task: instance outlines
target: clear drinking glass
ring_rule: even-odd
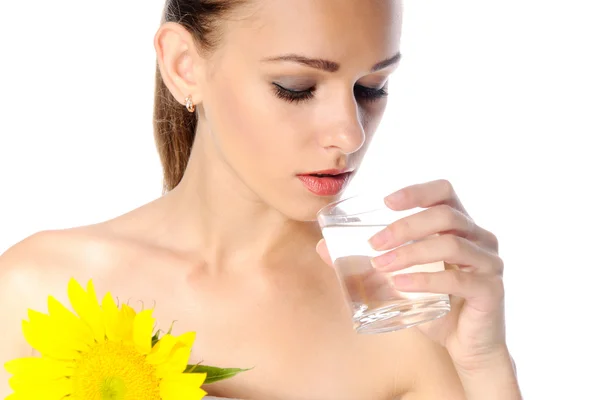
[[[360,333],[381,333],[411,327],[446,315],[450,310],[450,303],[448,294],[401,292],[395,289],[391,278],[397,274],[416,272],[435,272],[445,270],[445,265],[443,261],[414,266],[392,273],[386,273],[376,270],[370,263],[371,258],[384,253],[372,249],[368,241],[372,236],[394,221],[423,210],[419,208],[403,211],[393,211],[385,205],[383,196],[359,195],[329,204],[318,212],[317,219],[320,226],[338,277],[352,311],[355,330]]]

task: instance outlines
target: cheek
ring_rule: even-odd
[[[361,110],[361,114],[363,125],[364,130],[368,141],[372,137],[378,127],[387,106],[387,99],[384,98],[375,103],[368,105],[364,106]]]
[[[222,84],[213,100],[216,113],[211,117],[215,119],[212,124],[215,128],[215,136],[223,152],[233,162],[239,161],[254,165],[267,162],[281,153],[285,144],[283,137],[277,133],[277,114],[269,112],[270,108],[263,92],[244,84],[227,81]]]

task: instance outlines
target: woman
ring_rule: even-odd
[[[97,291],[154,305],[158,326],[165,327],[176,319],[175,332],[196,331],[198,335],[191,360],[219,366],[255,366],[252,370],[205,388],[212,395],[253,399],[357,399],[519,399],[519,388],[505,340],[501,261],[494,236],[471,221],[449,183],[443,180],[403,188],[386,199],[389,206],[396,209],[423,207],[425,211],[394,223],[372,242],[375,248],[390,249],[408,241],[440,234],[393,251],[378,264],[389,271],[440,259],[459,266],[459,270],[412,276],[396,283],[401,290],[444,292],[454,296],[451,314],[418,327],[380,335],[355,334],[334,273],[314,217],[318,209],[335,200],[360,163],[384,111],[388,78],[398,64],[401,23],[401,3],[393,0],[169,0],[165,8],[165,20],[154,37],[158,62],[155,105],[155,136],[164,169],[166,195],[124,215],[95,225],[57,231],[40,232],[14,246],[0,258],[0,302],[20,300],[20,307],[1,307],[4,338],[0,343],[0,362],[29,354],[19,326],[27,308],[45,310],[46,296],[51,293],[66,304],[65,284],[72,275],[81,283],[93,278]],[[7,375],[0,375],[0,396],[8,396]]]

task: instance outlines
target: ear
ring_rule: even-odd
[[[164,82],[168,89],[179,103],[184,105],[186,96],[191,96],[194,104],[199,104],[202,100],[202,78],[204,77],[205,61],[195,43],[192,36],[182,25],[172,22],[167,22],[162,25],[155,34],[154,41],[154,46],[156,51],[158,66]]]

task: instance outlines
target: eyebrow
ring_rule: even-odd
[[[381,61],[377,63],[371,68],[371,72],[375,72],[395,64],[399,62],[401,58],[401,53],[399,52],[394,55],[393,56]]]
[[[296,54],[288,54],[280,56],[266,58],[262,60],[267,62],[288,61],[295,62],[313,68],[322,70],[333,73],[340,69],[340,64],[330,60],[310,58]],[[401,58],[400,51],[394,55],[373,65],[371,68],[371,72],[375,72],[397,63],[398,63]]]

